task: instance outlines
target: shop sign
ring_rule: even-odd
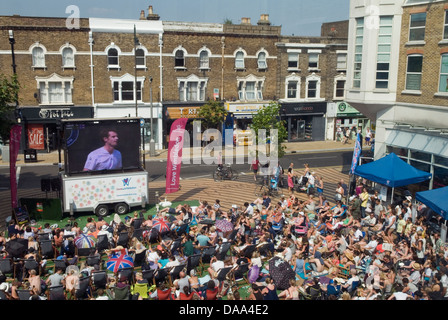
[[[44,132],[43,125],[41,124],[28,124],[27,127],[28,141],[28,145],[30,149],[44,150]]]
[[[74,115],[73,111],[69,108],[48,109],[46,109],[42,108],[39,112],[39,117],[43,119],[55,119],[66,118],[70,118],[74,117]]]
[[[360,112],[347,103],[345,102],[340,102],[337,107],[337,116],[340,117],[347,117],[360,116],[364,116]]]
[[[193,107],[188,107],[184,106],[186,107],[168,107],[167,110],[166,114],[168,118],[174,119],[185,118],[197,118],[199,113],[200,107],[197,106]]]
[[[284,104],[283,103],[282,108],[285,114],[293,114],[291,115],[300,114],[321,113],[326,113],[327,102],[318,102],[316,103],[304,103]]]

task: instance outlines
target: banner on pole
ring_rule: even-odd
[[[182,158],[182,152],[184,140],[184,133],[186,124],[188,120],[187,118],[180,118],[175,120],[171,126],[170,133],[170,137],[168,149],[167,165],[166,178],[166,194],[175,192],[179,190],[179,183],[180,173]]]
[[[16,165],[16,163],[20,147],[21,133],[22,127],[19,125],[14,125],[10,131],[10,150],[9,148],[10,156],[10,177],[11,199],[11,204],[13,210],[18,206],[17,191]]]

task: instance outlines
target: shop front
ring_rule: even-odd
[[[365,129],[370,127],[374,133],[374,128],[371,128],[371,121],[356,109],[346,102],[339,102],[336,108],[335,131],[334,135],[337,141],[341,141],[341,135],[337,134],[339,132],[345,132],[346,128],[352,129],[350,139],[353,140],[355,139],[358,129],[361,129],[362,134],[365,135]],[[337,129],[340,128],[340,131]]]
[[[304,141],[308,140],[321,141],[325,140],[325,132],[326,124],[324,115],[325,115],[327,108],[327,102],[305,102],[301,103],[282,103],[280,113],[281,119],[286,121],[286,126],[288,134],[288,142],[297,141]]]
[[[58,149],[57,128],[59,120],[66,119],[84,119],[93,117],[93,107],[87,106],[76,106],[72,107],[53,107],[49,108],[31,107],[21,107],[20,109],[22,118],[22,149],[30,149],[37,150],[37,152],[50,152]]]
[[[227,103],[226,107],[228,112],[233,118],[234,140],[234,144],[237,146],[252,145],[253,141],[253,132],[249,129],[251,129],[252,119],[254,114],[264,107],[264,104],[251,104],[231,103]]]

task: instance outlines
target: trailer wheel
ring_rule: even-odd
[[[108,215],[109,213],[109,207],[106,205],[100,205],[96,208],[95,213],[98,217],[104,217]]]
[[[115,212],[120,215],[121,215],[125,214],[129,212],[129,206],[125,203],[119,203],[115,205]]]

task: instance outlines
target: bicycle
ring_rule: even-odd
[[[235,180],[237,179],[239,174],[238,173],[234,168],[233,170],[231,166],[232,165],[228,164],[226,166],[218,167],[215,170],[213,174],[213,178],[215,181],[230,180]]]

